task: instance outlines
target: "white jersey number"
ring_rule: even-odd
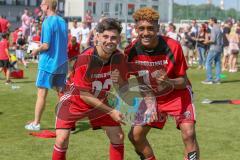
[[[98,97],[100,92],[102,92],[100,91],[104,89],[107,90],[112,84],[112,80],[110,79],[106,79],[103,84],[101,81],[94,81],[92,84],[92,91],[94,92],[94,96],[97,97]]]

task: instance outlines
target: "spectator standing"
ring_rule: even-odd
[[[22,27],[23,36],[27,39],[30,34],[30,30],[31,18],[29,14],[29,10],[30,9],[26,8],[24,9],[24,13],[21,18],[22,22],[22,26],[21,29]]]
[[[90,30],[86,22],[83,22],[80,34],[80,38],[81,52],[89,47],[90,39]]]
[[[17,42],[18,37],[18,33],[23,31],[19,28],[16,28],[11,34],[12,42],[12,46],[15,46]]]
[[[228,70],[229,65],[228,67],[228,65],[230,53],[229,50],[229,42],[227,37],[228,37],[231,30],[232,25],[231,21],[226,21],[228,22],[225,22],[223,29],[223,50],[222,65],[222,71],[224,71]]]
[[[0,31],[1,35],[3,33],[8,33],[9,31],[10,26],[11,26],[10,22],[6,19],[6,17],[0,15]]]
[[[89,10],[88,9],[84,18],[84,21],[86,25],[90,30],[91,28],[91,26],[93,22],[92,12]]]
[[[237,59],[239,52],[239,37],[236,31],[237,31],[236,28],[237,27],[233,27],[232,26],[231,31],[228,37],[229,43],[229,51],[230,55],[229,60],[229,72],[237,72]]]
[[[47,16],[44,21],[42,25],[41,39],[41,43],[40,47],[32,51],[32,55],[36,55],[39,53],[38,73],[36,82],[36,86],[38,87],[37,99],[35,107],[35,119],[24,127],[28,130],[40,130],[40,122],[45,106],[48,90],[52,88],[56,88],[59,92],[65,85],[66,76],[68,67],[67,64],[67,52],[68,32],[67,25],[63,18],[62,18],[56,14],[57,4],[57,0],[42,0],[41,7],[43,13]]]
[[[211,17],[213,18],[210,18],[209,23],[212,27],[211,31],[210,40],[207,42],[210,46],[209,51],[207,55],[206,64],[206,80],[202,81],[203,84],[214,84],[212,83],[220,84],[221,65],[221,55],[223,48],[223,34],[221,30],[220,26],[217,22],[217,20],[215,17]],[[212,65],[214,61],[215,63],[215,71],[216,69],[215,79],[213,78],[212,71]]]
[[[77,20],[74,20],[73,23],[73,27],[71,29],[71,36],[74,37],[72,36],[76,37],[77,42],[79,43],[80,41],[81,30],[79,26],[78,27],[78,23]]]
[[[25,56],[26,42],[24,37],[23,36],[22,32],[18,32],[18,38],[16,42],[16,55],[17,59],[21,61],[26,68],[28,67],[27,64],[27,62],[25,60]]]
[[[192,24],[191,32],[195,34],[196,35],[198,35],[199,29],[199,25],[198,27],[197,21],[198,20],[194,19],[193,18],[192,22],[191,26]]]
[[[131,37],[132,29],[133,29],[131,24],[129,23],[127,24],[126,35],[126,39],[129,44],[131,42],[131,38],[133,37]]]
[[[10,76],[10,57],[8,49],[9,49],[8,35],[7,33],[3,33],[2,36],[2,40],[0,42],[0,72],[3,72],[1,71],[6,70],[6,80],[5,84],[7,84],[11,83]]]
[[[206,56],[207,45],[205,44],[208,38],[208,37],[205,24],[201,24],[199,28],[199,30],[196,40],[195,38],[197,45],[196,43],[198,54],[198,63],[199,61],[198,66],[199,64],[198,68],[201,69],[205,68],[205,64]]]
[[[186,48],[183,49],[185,50],[183,50],[185,58],[187,61],[188,66],[193,66],[194,52],[195,46],[195,42],[193,38],[196,36],[192,35],[194,33],[192,32],[191,31],[191,26],[187,26],[185,32],[184,31],[184,36],[186,44]]]
[[[75,36],[74,35],[71,39],[71,40],[68,44],[68,60],[69,66],[68,70],[69,70],[68,74],[69,76],[72,71],[73,69],[73,66],[77,58],[77,57],[80,53],[80,45],[77,41]]]
[[[171,38],[175,40],[178,40],[178,34],[176,32],[176,26],[172,23],[171,22],[168,26],[168,31],[166,36]]]

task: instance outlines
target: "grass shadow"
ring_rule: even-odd
[[[76,134],[83,131],[88,130],[90,127],[91,129],[91,127],[88,122],[89,121],[80,121],[76,123],[76,127],[74,131],[72,131],[72,134]],[[55,128],[50,127],[48,128],[41,128],[41,130],[50,130],[55,131]]]
[[[35,81],[17,81],[12,83],[22,84],[20,83],[26,84],[31,83],[35,83]]]
[[[227,81],[225,80],[220,83],[235,83],[240,82],[240,80],[231,80]]]

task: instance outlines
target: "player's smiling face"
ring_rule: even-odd
[[[158,30],[158,24],[155,22],[149,22],[145,20],[140,20],[142,21],[137,22],[136,26],[136,30],[138,34],[138,38],[140,39],[142,45],[147,48],[155,48],[158,43],[157,38],[158,40],[157,36]]]
[[[99,44],[104,51],[104,52],[108,54],[112,54],[115,50],[116,52],[117,46],[120,42],[120,35],[117,30],[106,30],[102,33],[99,33],[98,36],[98,40]]]

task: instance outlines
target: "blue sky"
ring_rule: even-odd
[[[240,12],[240,0],[225,0],[225,7],[226,9],[233,8],[238,9]],[[174,2],[181,4],[198,4],[207,3],[207,0],[174,0]],[[212,1],[214,4],[219,6],[220,4],[220,0],[212,0]]]

